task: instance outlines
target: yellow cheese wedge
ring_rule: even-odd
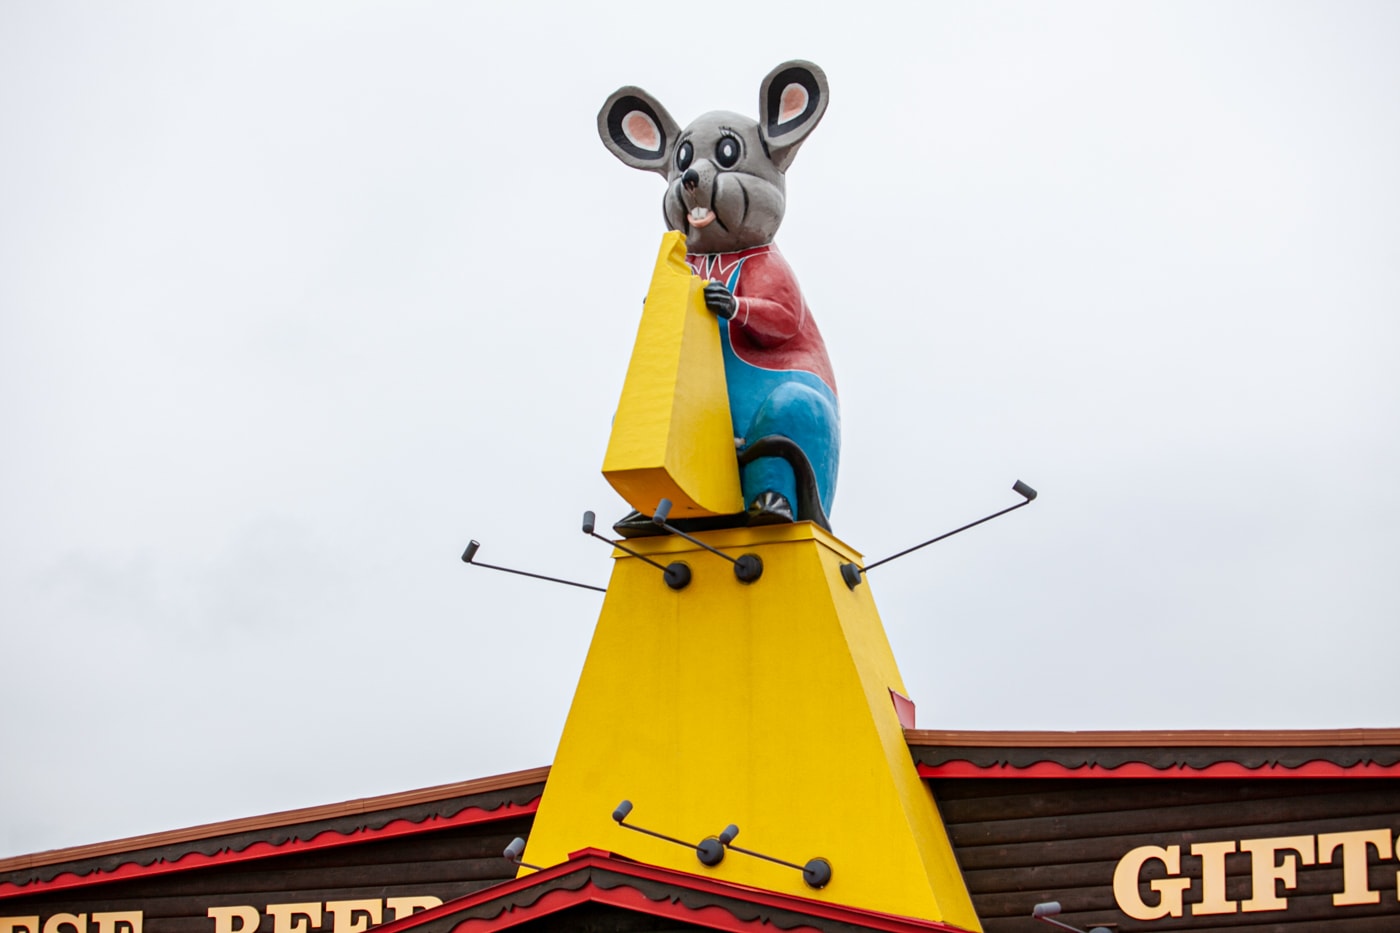
[[[680,518],[734,513],[744,510],[717,321],[704,305],[703,282],[685,262],[685,237],[674,230],[664,235],[602,467],[605,478],[634,509],[650,515],[663,497],[673,501],[672,516]]]

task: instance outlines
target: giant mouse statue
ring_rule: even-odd
[[[826,349],[794,275],[773,242],[785,212],[785,174],[799,147],[823,116],[829,98],[826,77],[818,66],[800,60],[780,64],[760,83],[759,120],[724,111],[707,112],[682,130],[661,104],[643,89],[629,86],[612,93],[598,114],[598,129],[604,145],[625,165],[662,174],[668,181],[662,209],[668,228],[685,234],[688,262],[695,273],[710,281],[704,291],[706,307],[718,317],[728,393],[747,512],[740,523],[763,524],[810,520],[827,528],[839,463],[839,415],[836,389]],[[631,515],[616,526],[620,533],[641,532],[650,521]]]

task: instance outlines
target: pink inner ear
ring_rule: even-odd
[[[622,128],[628,140],[634,145],[643,150],[655,152],[661,150],[660,132],[653,120],[646,114],[640,111],[632,111],[625,116],[622,122]]]
[[[803,113],[807,106],[809,98],[807,89],[800,84],[793,83],[788,86],[782,91],[780,109],[777,123],[781,124],[787,122]]]

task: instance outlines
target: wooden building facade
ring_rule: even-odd
[[[908,729],[905,734],[911,757],[936,802],[981,924],[988,933],[1049,930],[1030,916],[1036,903],[1059,901],[1063,923],[1122,931],[1333,931],[1355,933],[1399,930],[1400,729],[1305,732],[1069,733],[940,732]],[[667,930],[953,930],[950,925],[850,908],[829,900],[768,892],[716,879],[698,860],[688,873],[628,859],[629,834],[619,831],[557,865],[520,870],[502,854],[514,837],[528,837],[550,770],[543,768],[418,791],[0,860],[0,933],[366,933],[465,933],[512,928],[620,933]]]

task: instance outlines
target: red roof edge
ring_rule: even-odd
[[[1313,730],[1187,730],[1031,731],[941,730],[905,729],[906,743],[912,746],[1001,747],[1014,748],[1088,747],[1147,748],[1172,747],[1304,747],[1400,745],[1400,728],[1348,728]]]
[[[768,925],[766,917],[743,920],[719,904],[689,907],[673,894],[653,902],[638,887],[628,887],[625,882],[601,887],[592,876],[594,870],[610,876],[658,884],[673,892],[678,889],[825,920],[895,933],[968,933],[962,928],[938,922],[893,915],[731,883],[642,863],[596,849],[584,849],[565,862],[498,884],[376,928],[375,933],[407,933],[420,925],[448,918],[498,900],[504,900],[571,875],[586,873],[590,876],[581,886],[549,890],[527,904],[506,905],[492,917],[467,918],[451,928],[453,933],[492,933],[583,903],[598,903],[738,933],[751,933]],[[789,933],[804,927],[783,928]]]
[[[1400,729],[1357,728],[1319,730],[1040,731],[905,730],[906,742],[923,778],[1249,778],[1400,778]]]
[[[1400,778],[1400,764],[1383,765],[1372,762],[1360,762],[1349,767],[1326,761],[1312,761],[1293,768],[1278,764],[1266,764],[1254,769],[1236,762],[1220,761],[1201,768],[1184,765],[1167,768],[1159,768],[1143,762],[1127,762],[1110,768],[1093,763],[1073,767],[1051,761],[1041,761],[1025,766],[1017,766],[1006,763],[983,765],[963,760],[953,760],[940,764],[917,764],[917,771],[923,779],[951,779],[964,778],[1043,779],[1065,778],[1084,779],[1190,779],[1197,778],[1220,779],[1255,779]]]

